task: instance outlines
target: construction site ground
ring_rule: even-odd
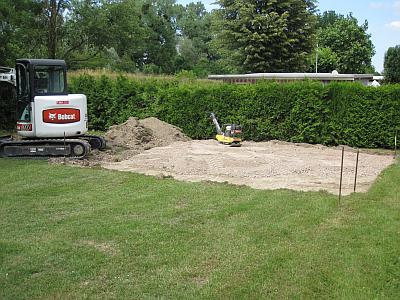
[[[113,127],[105,134],[111,148],[104,152],[97,152],[88,160],[88,165],[99,165],[107,169],[134,172],[161,177],[172,177],[178,180],[198,182],[203,181],[223,182],[240,185],[245,185],[258,189],[290,189],[302,191],[317,191],[322,190],[337,194],[339,190],[339,186],[341,163],[341,147],[328,147],[320,145],[298,144],[278,141],[258,142],[244,141],[241,147],[231,147],[220,144],[214,140],[191,140],[183,134],[179,128],[163,122],[155,118],[140,120],[131,117],[127,122]],[[368,151],[360,151],[357,181],[357,192],[365,192],[385,168],[394,162],[393,155],[388,153],[380,154],[375,154]],[[342,195],[353,193],[356,162],[356,150],[346,146],[344,161]]]
[[[241,185],[245,185],[258,189],[290,189],[304,191],[314,191],[325,190],[331,193],[338,193],[339,189],[341,162],[341,150],[336,148],[330,148],[323,146],[314,146],[273,141],[267,142],[244,142],[242,147],[231,147],[220,144],[213,140],[193,140],[186,142],[175,142],[167,146],[153,148],[119,162],[104,162],[100,164],[105,168],[122,171],[128,171],[157,176],[170,176],[178,180],[191,181],[207,181],[224,182]],[[366,192],[383,169],[393,162],[393,156],[361,153],[359,157],[359,163],[357,185],[357,192]],[[353,190],[356,161],[356,153],[347,149],[345,153],[343,179],[343,195],[350,194]]]

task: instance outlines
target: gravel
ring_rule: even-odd
[[[171,176],[178,180],[191,181],[204,181],[227,182],[233,184],[246,185],[258,189],[289,189],[303,191],[315,191],[324,190],[334,194],[338,193],[339,186],[341,155],[341,149],[327,147],[320,145],[296,144],[276,141],[262,142],[244,142],[242,147],[229,147],[212,140],[177,141],[165,146],[152,148],[141,153],[119,162],[105,161],[100,164],[105,168],[116,170],[137,172],[144,174],[164,177]],[[381,172],[381,171],[394,162],[393,157],[389,155],[384,155],[361,153],[359,158],[358,181],[357,192],[366,192]],[[356,149],[346,148],[344,163],[343,184],[342,195],[347,195],[353,192],[353,188],[356,158]]]

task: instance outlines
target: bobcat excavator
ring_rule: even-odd
[[[217,133],[216,137],[217,141],[223,144],[228,145],[232,147],[240,147],[241,145],[242,140],[240,136],[241,136],[242,132],[242,128],[240,125],[234,124],[224,124],[222,130],[221,128],[216,117],[214,113],[212,112],[210,116],[216,128]]]
[[[0,77],[3,81],[16,84],[16,103],[17,119],[16,130],[21,139],[16,140],[11,137],[0,137],[0,157],[47,157],[62,156],[76,158],[83,158],[87,156],[91,149],[103,149],[107,146],[103,137],[85,134],[88,130],[87,101],[86,96],[81,94],[68,94],[67,87],[66,63],[62,60],[36,59],[17,59],[15,69],[6,69]]]

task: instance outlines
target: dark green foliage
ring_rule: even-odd
[[[287,72],[304,71],[307,67],[307,56],[314,47],[315,19],[314,13],[316,8],[314,0],[248,1],[240,1],[220,0],[216,2],[222,7],[216,12],[220,21],[217,38],[220,42],[222,50],[228,51],[228,60],[234,59],[237,66],[243,72]]]
[[[400,45],[395,46],[397,47],[390,47],[385,54],[384,71],[385,76],[385,80],[389,83],[400,83],[400,67],[399,69],[400,63]]]
[[[179,11],[177,15],[177,24],[178,32],[177,46],[179,50],[176,62],[176,71],[183,70],[193,70],[196,75],[200,77],[205,77],[212,69],[212,63],[215,59],[210,52],[209,45],[213,35],[211,30],[212,14],[207,11],[203,3],[198,2],[196,3],[190,3],[185,6],[179,6]]]
[[[6,82],[0,82],[0,129],[6,130],[10,130],[15,128],[16,122],[16,118],[15,113],[16,106],[15,101],[16,93],[15,89],[13,85]]]
[[[123,0],[115,1],[93,0],[89,1],[55,0],[40,1],[36,0],[0,0],[0,65],[13,67],[16,58],[56,58],[66,60],[69,69],[104,69],[151,74],[176,74],[183,70],[192,71],[198,77],[205,77],[209,74],[261,72],[278,72],[315,71],[316,52],[319,56],[319,72],[330,72],[335,69],[342,73],[374,73],[371,61],[374,51],[366,22],[360,26],[353,16],[342,16],[332,11],[316,16],[318,2],[314,0],[270,0],[266,1],[250,0],[244,1],[218,0],[219,8],[209,12],[201,2],[197,1],[183,5],[174,0]],[[317,50],[316,41],[320,44]]]
[[[14,67],[15,58],[30,57],[42,58],[46,45],[45,25],[40,22],[43,15],[43,6],[41,1],[15,0],[2,0],[0,3],[0,66]]]
[[[89,122],[92,128],[105,130],[112,124],[121,123],[131,116],[142,118],[153,116],[179,127],[190,137],[198,139],[209,138],[214,135],[215,129],[209,117],[211,111],[215,112],[221,123],[241,123],[244,127],[244,138],[257,141],[276,139],[287,141],[325,144],[330,145],[344,144],[359,147],[374,147],[391,148],[394,144],[394,134],[396,127],[400,125],[400,85],[389,85],[378,88],[367,87],[354,83],[345,84],[341,83],[324,86],[320,83],[310,81],[282,84],[266,82],[250,85],[215,84],[198,81],[187,81],[152,79],[128,79],[122,76],[115,80],[105,77],[96,78],[86,75],[74,78],[71,85],[72,91],[86,94],[88,98]]]
[[[114,80],[104,76],[97,78],[87,75],[83,75],[76,78],[71,78],[70,89],[70,93],[81,93],[86,95],[88,99],[88,111],[91,129],[100,130],[107,129],[109,126],[126,121],[131,115],[140,118],[145,118],[157,114],[160,106],[158,105],[163,90],[169,90],[170,86],[174,84],[174,81],[153,79],[139,80],[129,80],[125,77],[121,76]]]

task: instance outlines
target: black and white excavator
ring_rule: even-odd
[[[0,74],[3,88],[12,85],[16,87],[16,130],[21,139],[15,139],[11,137],[0,137],[0,157],[49,157],[60,156],[78,158],[83,158],[87,156],[91,149],[103,149],[107,146],[103,137],[85,134],[88,130],[87,99],[84,94],[69,94],[67,87],[67,71],[65,62],[61,60],[39,59],[17,59],[15,68],[0,68]]]

